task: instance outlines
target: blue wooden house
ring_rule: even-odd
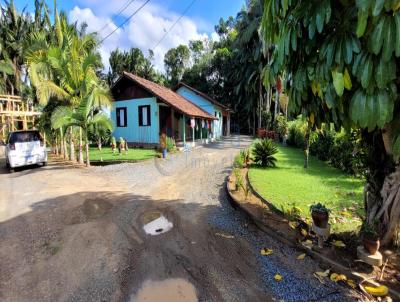
[[[165,133],[167,136],[175,138],[175,140],[184,144],[188,142],[194,144],[196,139],[210,139],[219,137],[222,130],[218,123],[215,122],[223,119],[222,113],[207,110],[203,107],[185,97],[185,95],[173,91],[163,86],[127,72],[124,72],[113,85],[111,89],[114,101],[113,102],[111,112],[111,118],[113,122],[113,136],[117,138],[122,137],[131,145],[136,146],[146,146],[148,147],[158,145],[161,133]]]
[[[230,136],[230,115],[231,111],[230,108],[224,105],[205,94],[186,84],[181,81],[176,89],[176,92],[216,118],[213,122],[212,131],[212,135],[211,133],[213,139],[219,139],[223,136]]]

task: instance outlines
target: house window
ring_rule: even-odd
[[[151,126],[150,106],[151,105],[143,105],[145,106],[140,106],[138,107],[139,121],[139,126]]]
[[[121,108],[116,108],[116,113],[117,127],[127,127],[127,108],[125,107],[119,107]]]

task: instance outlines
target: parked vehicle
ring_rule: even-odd
[[[13,172],[14,168],[19,167],[30,165],[38,164],[47,165],[47,154],[45,144],[43,139],[38,130],[26,130],[20,131],[10,132],[6,144],[5,154],[6,160],[6,165],[10,172]]]

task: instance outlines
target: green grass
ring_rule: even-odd
[[[301,210],[301,215],[310,218],[309,207],[312,203],[321,202],[331,209],[330,222],[332,226],[332,230],[337,233],[351,231],[356,231],[361,224],[360,215],[364,215],[363,206],[363,189],[364,181],[350,176],[339,170],[330,166],[326,163],[310,156],[309,168],[304,170],[304,154],[302,150],[288,147],[278,146],[279,151],[276,155],[278,165],[274,168],[263,168],[253,165],[249,171],[249,179],[255,190],[278,209],[284,212],[290,211],[295,206]]]
[[[138,149],[129,148],[127,155],[124,150],[120,155],[117,149],[114,154],[110,147],[103,147],[101,151],[96,147],[90,147],[90,161],[100,161],[101,159],[104,161],[139,161],[155,157],[158,153],[152,149],[142,149],[136,148]]]

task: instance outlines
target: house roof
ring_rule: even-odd
[[[144,89],[161,100],[175,109],[189,116],[194,117],[198,117],[208,119],[218,119],[211,115],[179,94],[163,86],[153,82],[140,77],[131,73],[123,72],[122,77],[124,76],[136,83]],[[114,85],[119,81],[118,79]]]
[[[206,94],[180,81],[176,89],[174,90],[178,90],[181,87],[185,87],[209,101],[215,105],[226,111],[231,111],[231,110],[228,106],[224,105],[212,98]]]

